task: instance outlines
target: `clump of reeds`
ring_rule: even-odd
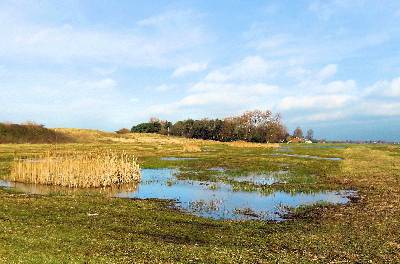
[[[118,184],[124,184],[134,182],[140,180],[140,168],[134,157],[130,156],[123,152],[119,153],[111,151],[87,152],[69,152],[49,151],[46,153],[27,158],[15,158],[12,166],[10,178],[12,181],[42,184],[56,185],[68,187],[81,187],[85,188],[92,187],[103,187]]]

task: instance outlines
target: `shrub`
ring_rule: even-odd
[[[120,129],[116,131],[114,131],[118,134],[125,134],[130,133],[130,130],[126,128],[121,128],[123,129]]]

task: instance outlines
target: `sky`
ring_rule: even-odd
[[[101,0],[91,1],[1,0],[0,5],[0,121],[21,122],[32,120],[50,127],[73,127],[115,130],[145,121],[152,117],[174,121],[190,118],[221,118],[239,114],[247,110],[260,109],[281,113],[284,122],[290,131],[299,126],[306,130],[312,127],[316,138],[339,139],[400,141],[400,0],[332,0],[208,1],[204,0],[164,1]]]

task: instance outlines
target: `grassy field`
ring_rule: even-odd
[[[57,145],[60,151],[93,150],[110,149],[134,154],[142,168],[179,167],[181,172],[179,177],[215,181],[220,180],[229,182],[231,178],[248,172],[269,172],[283,169],[291,171],[286,183],[265,187],[254,186],[248,183],[238,183],[236,188],[244,190],[258,189],[265,192],[275,190],[298,191],[353,189],[358,191],[359,197],[349,204],[340,206],[322,205],[297,209],[290,220],[280,223],[261,221],[220,221],[201,218],[171,208],[168,201],[111,198],[102,194],[88,193],[36,195],[18,193],[10,189],[0,188],[0,262],[9,263],[29,262],[34,263],[170,263],[174,262],[191,263],[364,263],[400,263],[400,147],[392,145],[343,145],[339,148],[330,148],[325,145],[290,145],[291,154],[310,155],[324,157],[341,157],[342,161],[322,160],[270,155],[279,152],[276,145],[268,145],[244,143],[226,143],[168,137],[158,135],[134,134],[120,135],[94,131],[60,129],[59,131],[80,139],[76,143]],[[0,179],[9,173],[14,153],[25,155],[34,155],[46,151],[50,145],[40,144],[2,144],[0,148]],[[176,161],[160,160],[160,157],[196,157],[199,159]],[[227,169],[225,177],[216,177],[217,171],[207,170],[213,167],[223,167]]]

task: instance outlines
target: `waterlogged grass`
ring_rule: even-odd
[[[182,173],[178,176],[185,178],[196,177],[206,180],[218,181],[250,173],[266,173],[282,170],[289,171],[286,183],[276,183],[255,188],[294,191],[353,189],[358,191],[359,199],[347,205],[339,206],[320,204],[310,207],[291,209],[291,220],[279,223],[261,221],[215,221],[186,214],[171,208],[169,201],[151,200],[128,200],[108,197],[102,194],[74,194],[28,195],[0,187],[0,262],[9,263],[21,262],[46,263],[70,262],[115,263],[181,262],[214,263],[307,263],[311,262],[390,263],[400,263],[400,146],[347,145],[343,148],[310,148],[305,145],[284,145],[291,150],[285,153],[326,157],[341,157],[343,161],[317,160],[271,156],[278,148],[239,146],[234,146],[222,143],[171,138],[131,135],[121,138],[102,134],[101,142],[92,137],[90,143],[58,145],[62,151],[108,149],[124,151],[135,155],[142,168],[178,168]],[[8,174],[14,151],[28,156],[46,151],[48,145],[0,145],[0,174]],[[160,157],[196,157],[196,160],[162,161]],[[238,208],[238,213],[251,214],[246,208]],[[239,189],[247,188],[245,182],[239,182]],[[220,166],[224,171],[208,170]],[[186,143],[192,147],[185,148]]]

